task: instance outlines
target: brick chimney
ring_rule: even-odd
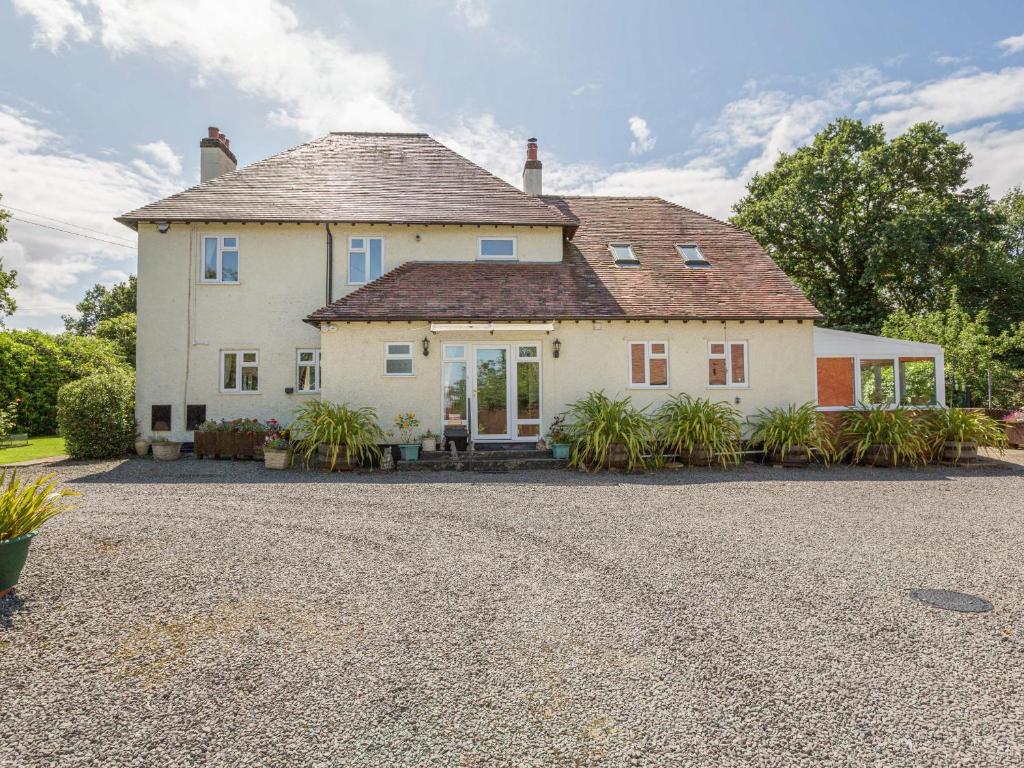
[[[217,127],[211,126],[208,130],[208,136],[200,140],[201,156],[201,183],[235,170],[237,166],[236,158],[229,148],[229,140]]]
[[[542,164],[538,157],[538,146],[536,138],[529,138],[527,144],[527,157],[523,171],[523,191],[527,194],[537,196],[542,195]]]

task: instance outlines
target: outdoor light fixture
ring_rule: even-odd
[[[561,341],[556,338],[552,343],[553,358],[558,358],[560,355],[561,345]]]
[[[424,337],[422,340],[422,349],[424,357],[429,356],[429,348],[430,342],[429,337]]]
[[[170,224],[166,221],[160,221],[156,223],[158,231],[162,234],[165,234],[169,229]]]

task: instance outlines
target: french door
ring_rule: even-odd
[[[444,422],[446,426],[465,426],[468,416],[471,438],[475,441],[527,440],[535,442],[540,433],[540,344],[536,343],[510,344],[444,344],[442,393]]]

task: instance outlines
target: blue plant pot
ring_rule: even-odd
[[[420,444],[400,444],[399,447],[401,459],[407,461],[414,461],[418,460],[421,446]]]
[[[568,444],[564,444],[554,443],[551,447],[553,458],[565,460],[569,459],[571,446]]]

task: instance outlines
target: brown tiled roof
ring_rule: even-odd
[[[562,263],[408,262],[312,314],[306,321],[416,319],[438,320],[583,319],[817,319],[821,315],[748,233],[722,222],[656,198],[546,197],[547,202],[580,220],[574,240],[567,242]],[[674,246],[681,243],[697,244],[711,263],[710,269],[686,267]],[[634,267],[616,267],[607,246],[610,242],[631,242],[640,264]]]
[[[141,221],[229,221],[488,224],[575,226],[574,218],[517,189],[424,134],[364,133],[332,133],[125,214],[116,220],[131,226]]]

